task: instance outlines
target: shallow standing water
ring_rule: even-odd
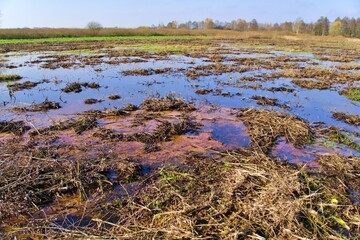
[[[244,108],[252,107],[278,111],[292,114],[306,120],[310,123],[322,123],[328,126],[338,127],[348,132],[360,133],[359,128],[333,118],[331,113],[339,111],[349,114],[360,114],[360,104],[339,94],[338,91],[347,85],[340,85],[324,90],[301,88],[293,83],[291,78],[266,79],[266,76],[282,70],[278,68],[269,68],[264,65],[241,65],[248,60],[268,63],[280,59],[287,59],[297,68],[313,65],[318,67],[333,68],[341,63],[317,60],[312,53],[292,53],[277,51],[269,51],[265,53],[257,53],[230,47],[214,54],[196,57],[191,57],[178,55],[156,56],[148,58],[136,57],[113,57],[106,54],[75,54],[50,52],[20,53],[13,53],[7,54],[0,70],[0,74],[17,74],[23,77],[20,81],[0,83],[0,120],[24,120],[35,127],[42,127],[47,126],[54,122],[88,110],[100,110],[117,107],[122,107],[129,103],[137,105],[141,104],[145,98],[164,96],[172,92],[186,100],[193,101],[199,106],[203,104],[212,105],[228,108]],[[243,147],[251,144],[249,138],[240,137],[247,134],[246,129],[242,124],[220,119],[216,121],[202,121],[204,126],[201,132],[210,134],[211,138],[228,146],[237,147]],[[315,153],[325,151],[322,144],[318,147],[310,146],[300,150],[289,145],[280,139],[272,151],[273,156],[290,161],[308,162],[315,158]],[[34,104],[39,104],[47,100],[58,102],[62,108],[44,112],[16,111],[15,108],[29,108]],[[84,83],[97,83],[100,87],[96,89],[82,87],[80,93],[72,92],[67,93],[61,90],[73,82]],[[37,86],[27,89],[13,91],[7,85],[14,83],[23,83],[27,81],[38,82]],[[276,104],[272,106],[258,104],[254,96],[276,99]],[[352,155],[357,153],[343,146],[332,146],[336,152]],[[224,70],[206,73],[206,66],[215,67],[219,58]],[[146,74],[124,73],[138,69],[149,70]],[[95,98],[98,102],[94,104],[85,104],[84,99]],[[195,78],[188,75],[188,71],[198,72],[205,71]],[[118,95],[120,99],[112,100],[108,99],[110,95]],[[245,70],[226,70],[226,66]],[[65,60],[56,61],[55,57],[63,56]],[[287,89],[286,91],[273,91],[280,88]]]
[[[234,108],[247,107],[267,108],[290,113],[298,116],[310,122],[323,122],[328,125],[337,126],[349,131],[358,131],[358,128],[332,118],[332,111],[340,111],[350,114],[360,114],[360,104],[338,94],[337,89],[322,90],[301,88],[291,83],[291,79],[283,78],[268,81],[248,82],[240,82],[236,80],[242,77],[257,76],[261,77],[278,70],[256,69],[250,69],[242,73],[234,72],[217,75],[201,76],[196,79],[189,79],[184,72],[192,67],[212,64],[205,58],[195,58],[171,55],[161,60],[155,59],[147,59],[143,62],[137,63],[124,63],[113,65],[102,63],[91,66],[85,65],[76,60],[74,65],[68,68],[48,69],[41,67],[46,56],[55,53],[37,53],[9,54],[4,65],[9,65],[17,67],[10,69],[2,67],[0,71],[3,74],[18,74],[24,78],[19,83],[27,81],[38,82],[46,79],[47,81],[38,85],[34,88],[17,91],[11,97],[8,87],[9,82],[0,82],[1,119],[25,118],[37,125],[45,124],[47,120],[58,119],[66,115],[73,114],[92,109],[99,109],[121,107],[128,103],[139,104],[148,96],[163,96],[171,92],[190,100]],[[40,103],[46,100],[60,102],[61,108],[44,113],[20,113],[12,111],[12,107],[25,107],[35,103]],[[94,82],[100,85],[100,89],[83,88],[81,93],[65,93],[60,90],[72,82]],[[154,69],[173,68],[170,72],[162,74],[153,74],[149,76],[123,76],[122,71],[137,69]],[[277,98],[280,103],[289,106],[285,109],[275,106],[259,106],[251,97],[256,95],[272,98]],[[309,54],[277,52],[272,52],[274,56],[309,57]],[[273,87],[284,87],[296,90],[293,92],[274,92],[267,90]],[[101,102],[91,105],[84,104],[84,99],[93,98],[100,100]],[[199,89],[209,89],[214,91],[206,95],[201,95],[194,93]],[[252,58],[268,58],[270,54],[247,54]],[[120,95],[121,99],[115,101],[108,99],[108,95]],[[242,57],[246,52],[235,52],[237,57]],[[223,55],[229,58],[235,54]],[[223,63],[231,65],[231,60]],[[328,66],[329,62],[323,64]],[[86,55],[79,55],[86,58]]]

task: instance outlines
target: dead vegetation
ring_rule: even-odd
[[[123,134],[100,126],[93,134],[95,145],[74,147],[57,142],[56,131],[74,129],[77,134],[97,126],[96,118],[111,116],[126,116],[130,113],[121,108],[102,111],[88,111],[77,120],[70,120],[42,130],[38,128],[32,140],[25,146],[14,140],[0,146],[0,154],[2,158],[0,182],[0,224],[4,230],[0,235],[7,238],[82,238],[148,239],[199,238],[206,239],[246,238],[291,239],[296,238],[339,239],[347,237],[354,239],[359,236],[360,226],[358,219],[360,210],[353,192],[359,191],[360,158],[337,155],[320,155],[320,166],[317,170],[276,161],[265,154],[280,136],[299,147],[312,141],[313,133],[308,124],[297,117],[275,112],[251,109],[239,109],[237,117],[247,126],[253,145],[230,152],[219,152],[206,149],[200,154],[189,151],[184,154],[184,160],[179,167],[161,166],[146,175],[141,174],[142,165],[136,163],[130,158],[118,156],[111,147],[120,142],[138,142],[145,143],[142,154],[157,154],[165,142],[172,141],[176,137],[198,128],[191,118],[184,116],[172,122],[162,120],[154,131]],[[184,111],[188,108],[178,104],[174,95],[156,100],[167,102],[165,109],[172,108],[176,111]],[[159,112],[144,112],[138,111],[135,119],[155,119]],[[90,150],[100,143],[102,152]],[[50,206],[52,213],[42,206]],[[64,206],[63,199],[70,199]],[[124,194],[118,194],[118,187]],[[131,186],[136,183],[135,191]],[[173,104],[169,107],[169,98]]]
[[[161,123],[154,132],[144,132],[132,134],[125,134],[117,133],[111,130],[105,128],[101,128],[92,135],[103,140],[113,140],[127,142],[140,142],[153,145],[157,143],[163,142],[170,141],[176,136],[181,135],[192,130],[196,130],[197,126],[190,119],[186,118],[176,123],[173,123],[166,121],[161,122]]]
[[[243,82],[241,81],[250,82],[257,82],[261,81],[261,78],[252,76],[250,77],[240,77],[238,80],[238,82]]]
[[[97,124],[96,117],[89,115],[88,116],[84,116],[78,119],[70,119],[65,121],[59,122],[46,128],[40,129],[36,129],[31,132],[32,137],[33,136],[52,133],[50,132],[54,131],[73,130],[76,134],[80,134],[97,126]]]
[[[162,98],[146,98],[142,104],[142,108],[147,111],[153,111],[155,112],[173,110],[184,111],[186,112],[193,111],[197,108],[191,103],[187,103],[184,99],[180,98],[177,98],[174,94],[170,94]]]
[[[111,100],[116,100],[121,99],[121,96],[116,94],[114,95],[110,95],[107,97]]]
[[[100,85],[98,83],[92,82],[85,82],[81,83],[77,82],[73,82],[68,84],[63,88],[61,90],[66,93],[75,92],[73,93],[78,93],[82,91],[82,87],[96,89],[100,88]]]
[[[0,133],[7,133],[9,132],[17,135],[21,135],[22,134],[29,129],[31,129],[22,121],[0,121]]]
[[[346,113],[338,112],[333,112],[333,115],[332,115],[335,119],[346,122],[346,123],[357,126],[360,126],[360,115],[344,114]]]
[[[281,113],[270,111],[264,110],[260,110],[251,108],[249,109],[242,109],[238,116],[244,123],[247,128],[252,141],[255,146],[261,148],[265,153],[272,146],[279,137],[284,137],[291,143],[297,146],[303,146],[303,145],[311,142],[313,138],[313,133],[308,124],[301,119],[293,116]]]
[[[103,62],[102,58],[106,55],[101,55],[97,54],[89,55],[84,56],[76,54],[61,54],[57,55],[44,55],[39,57],[39,60],[32,61],[29,63],[33,64],[37,64],[41,63],[40,67],[53,70],[61,68],[67,69],[74,68],[82,68],[85,66],[94,66],[99,65]]]
[[[197,94],[202,95],[206,95],[212,92],[212,90],[206,89],[202,89],[204,88],[200,89],[199,89],[194,92]]]
[[[86,104],[94,104],[102,102],[103,100],[96,99],[92,98],[88,99],[85,99],[84,102]]]
[[[92,82],[85,82],[81,83],[81,86],[86,87],[84,88],[98,89],[100,88],[100,85],[98,83]]]
[[[138,110],[138,107],[132,104],[127,104],[122,108],[118,108],[106,109],[102,111],[96,110],[92,110],[81,113],[78,113],[79,117],[76,117],[62,121],[56,122],[52,125],[48,127],[40,129],[35,129],[31,131],[30,135],[33,136],[44,135],[48,135],[56,131],[73,130],[77,134],[81,134],[86,131],[90,130],[98,126],[97,118],[112,117],[128,116],[130,112]],[[53,104],[51,101],[44,105],[47,106]],[[44,106],[39,106],[40,109]]]
[[[158,68],[154,69],[150,68],[148,69],[136,69],[123,71],[122,74],[125,76],[138,75],[147,76],[155,74],[163,74],[168,73],[173,71],[173,69],[171,68],[164,68],[162,69]]]
[[[340,62],[347,63],[352,61],[353,59],[349,57],[343,56],[323,56],[319,57],[319,60],[323,61]]]
[[[338,68],[336,69],[343,70],[360,70],[360,64],[350,63],[346,64],[344,64],[336,66]]]
[[[7,237],[24,237],[28,236],[46,238],[71,238],[75,239],[88,238],[165,239],[177,238],[182,239],[206,238],[211,239],[250,239],[254,238],[275,239],[327,239],[331,238],[338,239],[346,238],[355,239],[359,236],[359,206],[352,203],[351,190],[359,188],[359,158],[348,158],[335,155],[323,156],[320,161],[321,165],[318,174],[312,174],[294,166],[277,162],[260,153],[249,150],[244,150],[209,159],[192,153],[187,157],[186,168],[161,168],[147,178],[147,184],[133,194],[110,202],[105,195],[79,203],[77,214],[88,220],[86,225],[79,220],[70,225],[56,221],[57,215],[50,215],[44,220],[25,222],[29,227],[15,227],[3,234]],[[138,167],[125,160],[110,157],[101,159],[80,160],[74,163],[65,160],[39,161],[34,158],[24,158],[34,167],[23,169],[12,166],[11,171],[0,177],[2,188],[2,205],[8,209],[16,209],[18,215],[26,214],[32,206],[31,213],[39,212],[31,205],[54,198],[55,194],[64,194],[68,191],[73,191],[76,195],[78,190],[85,196],[101,186],[104,192],[108,184],[102,172],[112,170],[115,162],[120,162],[121,169],[129,169],[119,174],[125,182],[130,180],[127,176],[136,176]],[[40,185],[47,186],[46,191],[36,191]],[[10,199],[18,199],[18,205],[11,204]],[[13,211],[6,211],[2,217],[8,216]],[[47,170],[43,172],[35,172],[35,168]],[[30,195],[26,194],[28,189],[34,190]]]
[[[76,82],[68,84],[63,88],[61,89],[63,92],[68,93],[72,92],[77,93],[81,92],[82,91],[82,87],[80,83]]]
[[[257,104],[262,105],[272,106],[276,106],[277,104],[278,99],[274,98],[269,98],[261,96],[253,96],[250,98],[257,101]]]
[[[194,105],[172,95],[161,98],[147,98],[141,106],[145,111],[134,112],[140,108],[130,103],[121,109],[93,110],[79,114],[76,118],[56,123],[48,128],[31,130],[31,141],[17,136],[9,140],[0,140],[0,238],[9,239],[175,239],[358,239],[360,235],[359,210],[360,158],[330,154],[319,155],[319,167],[315,169],[279,162],[266,154],[281,136],[299,148],[313,140],[314,134],[308,123],[297,117],[271,111],[241,108],[238,117],[246,126],[252,141],[252,146],[231,152],[221,152],[193,145],[201,154],[190,151],[184,152],[184,162],[172,159],[180,167],[171,167],[172,162],[154,168],[144,176],[142,170],[148,168],[148,163],[141,165],[143,160],[160,153],[164,145],[178,136],[198,129],[198,125],[190,118],[183,116],[173,121],[159,120],[162,111],[179,111],[183,114],[195,110]],[[248,69],[284,69],[278,76],[294,78],[293,83],[303,87],[323,89],[330,88],[334,83],[354,82],[357,77],[355,73],[343,73],[332,69],[324,70],[312,70],[295,67],[294,62],[304,60],[282,56],[275,59],[280,62],[265,60],[238,60],[236,65],[221,65],[225,58],[214,55],[209,60],[218,63],[205,67],[195,67],[187,73],[190,78],[239,71],[241,64]],[[103,42],[92,41],[75,43],[24,44],[8,45],[6,51],[24,49],[31,51],[113,48],[119,45],[134,44],[132,40],[116,40]],[[109,117],[114,121],[134,114],[134,125],[150,119],[160,122],[151,132],[121,133],[98,126],[99,118]],[[156,54],[135,50],[109,50],[110,64],[118,64],[119,60],[111,57],[128,57],[157,58],[169,54],[164,52]],[[119,142],[140,142],[141,159],[119,156],[115,151]],[[360,152],[359,144],[345,133],[333,129],[328,133],[334,141],[348,145]],[[24,122],[0,122],[0,132],[10,132],[20,135],[29,129]],[[71,130],[80,135],[70,136],[79,141],[88,138],[92,140],[79,146],[72,142],[68,145],[60,139],[65,130]],[[229,43],[274,44],[273,38],[261,39],[255,38],[249,39],[225,40]],[[76,83],[63,92],[79,92],[84,88],[99,88],[99,83]],[[67,56],[58,64],[51,63],[48,67],[67,67],[78,66],[71,60],[78,59]],[[278,104],[277,99],[253,96],[260,104],[273,106]],[[358,124],[358,119],[342,113],[334,113],[335,118]],[[276,44],[286,47],[305,47],[303,43],[276,40]],[[229,91],[200,89],[198,94],[207,94],[213,91],[216,95],[232,96]],[[101,56],[96,56],[82,60],[82,64],[95,65],[103,61]],[[202,44],[207,47],[217,45],[206,40],[188,40],[185,44]],[[340,92],[353,98],[357,96],[357,88],[350,88]],[[242,77],[239,81],[263,81],[262,76]],[[266,90],[292,93],[294,89],[281,87]],[[344,53],[349,53],[349,59],[358,57],[358,52],[345,48]],[[56,103],[48,102],[37,109],[46,109],[56,107]],[[145,74],[164,74],[163,69],[152,69]],[[317,50],[336,51],[338,50],[318,45]],[[248,51],[269,53],[268,49],[254,49]],[[194,56],[208,56],[201,51],[190,54]],[[218,52],[231,53],[228,49],[218,48]],[[142,43],[154,43],[150,38]],[[167,39],[155,42],[163,44]],[[168,40],[176,44],[180,42]]]
[[[302,88],[309,89],[317,89],[322,90],[331,88],[332,85],[331,82],[327,82],[314,80],[308,79],[293,79],[292,82],[293,83],[298,86]]]
[[[133,104],[129,103],[125,105],[122,109],[125,111],[132,112],[130,111],[135,111],[139,109],[139,107]]]
[[[38,82],[26,81],[22,83],[16,83],[7,85],[8,88],[13,91],[19,91],[29,89],[31,89],[42,83],[47,82],[47,80],[43,80],[45,81]]]
[[[100,156],[97,158],[75,159],[77,160],[69,159],[68,153],[66,156],[52,155],[55,150],[50,148],[41,148],[28,145],[17,150],[18,156],[11,156],[6,149],[2,149],[2,173],[0,177],[1,188],[0,205],[0,222],[4,224],[4,220],[25,214],[34,213],[37,208],[44,205],[53,202],[57,196],[68,194],[78,194],[81,199],[86,199],[88,195],[95,189],[100,187],[107,188],[111,187],[107,181],[106,173],[111,170],[118,174],[118,181],[127,179],[138,173],[139,167],[135,164],[127,160],[110,155]],[[31,211],[28,207],[33,208]]]
[[[276,92],[286,92],[291,93],[295,92],[295,89],[291,88],[281,87],[272,87],[267,89],[269,90],[267,91]]]
[[[0,74],[0,82],[13,81],[14,81],[22,79],[22,77],[18,75],[12,74]]]
[[[344,84],[357,81],[360,79],[360,74],[358,73],[345,72],[337,71],[336,69],[326,68],[320,68],[304,67],[306,68],[294,69],[286,69],[279,72],[276,72],[266,76],[266,79],[285,78],[305,79],[314,80],[325,86],[336,84]]]
[[[253,96],[250,98],[254,100],[258,103],[257,104],[265,106],[276,106],[282,108],[288,109],[290,108],[289,106],[284,104],[280,104],[276,98],[270,98],[262,96]]]
[[[38,111],[46,112],[46,111],[59,109],[61,108],[60,103],[52,101],[48,101],[47,98],[44,102],[37,104],[33,104],[29,107],[17,107],[13,108],[14,111],[27,112],[40,112]]]
[[[219,63],[214,63],[216,64],[203,65],[199,65],[192,68],[186,71],[186,75],[187,77],[192,79],[196,79],[201,76],[222,75],[220,74],[235,72],[241,73],[247,71],[247,69],[245,68],[240,67],[236,65],[227,65]]]

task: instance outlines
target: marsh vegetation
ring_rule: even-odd
[[[140,37],[101,37],[86,39],[47,40],[2,42],[0,81],[0,237],[7,239],[87,238],[162,239],[345,239],[357,239],[360,235],[360,136],[359,125],[360,47],[358,43],[342,37],[318,37],[299,34],[294,38],[285,35],[259,32],[244,33],[213,30],[208,36]]]

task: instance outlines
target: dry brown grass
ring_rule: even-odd
[[[148,179],[148,184],[134,195],[120,201],[108,202],[103,199],[95,199],[96,203],[84,202],[79,209],[86,216],[91,216],[92,227],[82,227],[77,225],[71,230],[53,223],[51,217],[44,221],[34,221],[25,227],[9,229],[5,236],[45,238],[71,238],[75,239],[90,238],[143,239],[248,239],[256,238],[275,239],[342,239],[346,235],[353,240],[359,237],[360,224],[359,219],[359,206],[351,203],[350,190],[359,186],[359,158],[348,158],[335,155],[321,157],[321,170],[315,175],[307,173],[305,169],[300,169],[293,166],[279,163],[258,152],[243,150],[211,159],[190,154],[186,165],[188,169],[164,168],[159,170]]]
[[[346,113],[338,112],[334,112],[333,115],[333,117],[337,119],[356,126],[360,126],[360,115],[344,114]]]
[[[301,119],[290,115],[276,112],[273,111],[261,110],[251,108],[249,109],[242,109],[238,116],[244,123],[248,129],[248,131],[254,145],[261,148],[265,153],[269,147],[273,145],[278,137],[285,137],[289,142],[294,144],[298,146],[301,146],[312,141],[313,133],[308,124]]]
[[[128,114],[123,108],[104,111],[90,111],[83,114],[79,119],[66,122],[44,129],[36,129],[37,135],[25,145],[19,143],[24,139],[14,138],[0,144],[1,169],[0,184],[0,222],[2,230],[0,236],[4,238],[61,239],[94,239],[98,238],[121,239],[301,239],[341,239],[345,237],[356,239],[360,234],[359,207],[352,192],[360,192],[360,158],[337,155],[319,155],[319,169],[313,169],[280,162],[266,155],[266,151],[280,137],[284,137],[293,144],[300,146],[312,140],[313,134],[307,123],[300,119],[286,114],[257,109],[240,109],[238,116],[247,127],[254,146],[230,152],[219,152],[207,149],[201,154],[190,151],[185,153],[181,167],[163,166],[146,175],[140,174],[141,166],[132,159],[117,156],[111,152],[112,139],[98,142],[105,150],[93,152],[86,149],[79,155],[79,150],[70,145],[52,145],[57,139],[56,131],[78,129],[77,133],[96,127],[96,117],[113,116],[124,116]],[[189,119],[172,123],[165,122],[152,132],[143,132],[145,142],[166,141],[188,129]],[[149,99],[144,108],[149,104],[156,110],[164,107],[185,112],[187,105],[173,96],[159,99]],[[114,195],[112,188],[115,183],[124,188],[127,195],[122,196]],[[114,171],[117,175],[115,182],[111,182],[107,176],[108,171]],[[136,191],[128,192],[125,186],[134,183],[139,185]],[[47,214],[43,207],[50,204],[54,212]],[[61,216],[68,218],[68,225],[58,220]],[[73,223],[69,214],[80,217]],[[156,145],[147,147],[150,153]]]
[[[312,141],[314,135],[308,123],[296,117],[271,111],[251,109],[240,109],[238,116],[246,126],[253,145],[247,148],[231,152],[218,152],[204,148],[202,156],[191,151],[184,153],[186,160],[180,167],[163,166],[144,176],[140,172],[140,166],[133,162],[139,159],[120,158],[112,153],[115,141],[138,141],[148,143],[168,141],[194,127],[189,119],[183,119],[174,123],[164,122],[153,131],[132,135],[127,140],[122,134],[104,130],[103,142],[93,138],[90,145],[76,147],[59,142],[58,130],[70,132],[71,137],[82,139],[72,132],[90,137],[88,130],[98,127],[98,118],[109,116],[122,117],[137,109],[133,104],[122,108],[103,111],[91,111],[84,113],[78,118],[65,121],[44,129],[33,129],[31,141],[23,145],[24,138],[14,138],[0,143],[0,237],[6,239],[188,239],[341,239],[345,238],[358,239],[360,235],[360,216],[359,201],[355,194],[360,192],[360,159],[356,157],[346,157],[338,155],[319,155],[319,168],[315,169],[280,162],[268,156],[267,152],[280,136],[296,146],[302,146]],[[156,111],[143,116],[170,110],[185,112],[195,110],[193,105],[172,95],[160,99],[147,98],[141,106],[146,111]],[[259,32],[250,33],[228,32],[228,39],[231,44],[246,38],[253,44],[273,42],[271,34]],[[305,70],[306,77],[320,77],[325,74],[324,80],[339,77],[339,81],[347,76],[337,76],[336,70]],[[68,217],[68,213],[76,214],[81,219],[86,219],[90,225],[82,227],[79,221],[68,225],[59,222],[59,214]],[[115,171],[117,175],[116,184],[125,189],[126,195],[112,197],[114,182],[110,182],[106,174],[110,171]],[[25,131],[23,122],[18,123],[0,122],[0,132]],[[280,44],[290,44],[294,41],[306,42],[302,35],[295,38],[288,38],[285,43],[280,40]],[[128,193],[125,185],[139,182],[140,188]],[[91,45],[95,49],[104,43],[92,43],[88,45],[82,42],[79,48],[86,48]],[[55,209],[53,213],[47,214],[44,205]],[[147,152],[151,152],[158,146],[145,146]],[[103,152],[90,151],[99,144]],[[30,49],[45,48],[49,46],[39,44]],[[223,38],[219,31],[213,30],[214,36]],[[58,206],[65,199],[69,200],[65,206]],[[329,38],[332,45],[338,43]],[[311,38],[318,41],[325,38]],[[70,43],[64,49],[72,48]],[[297,76],[301,73],[297,73],[288,77]]]
[[[293,83],[298,86],[303,87],[301,88],[312,89],[318,89],[320,90],[327,89],[331,88],[332,85],[331,82],[321,81],[306,79],[293,79],[292,82]]]
[[[175,97],[175,94],[168,94],[168,95],[162,98],[146,98],[142,104],[142,108],[148,111],[160,112],[161,111],[175,110],[184,111],[186,112],[193,111],[196,109],[194,105],[185,101],[184,99]]]
[[[337,66],[338,69],[343,70],[360,70],[360,64],[350,63],[346,64],[344,64]]]
[[[23,134],[25,131],[29,129],[29,127],[22,121],[0,121],[0,133],[6,133],[10,132],[19,135]]]

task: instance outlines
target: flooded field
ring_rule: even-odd
[[[128,40],[3,44],[0,56],[0,148],[1,163],[0,189],[0,236],[45,237],[48,232],[60,237],[113,236],[132,239],[150,235],[154,238],[170,238],[173,234],[182,238],[221,236],[243,239],[256,236],[295,239],[312,236],[320,238],[331,236],[355,238],[359,236],[360,148],[360,60],[359,46],[330,44],[322,47],[319,43],[281,39],[209,39],[205,38],[171,39]],[[280,205],[289,211],[279,211]]]

